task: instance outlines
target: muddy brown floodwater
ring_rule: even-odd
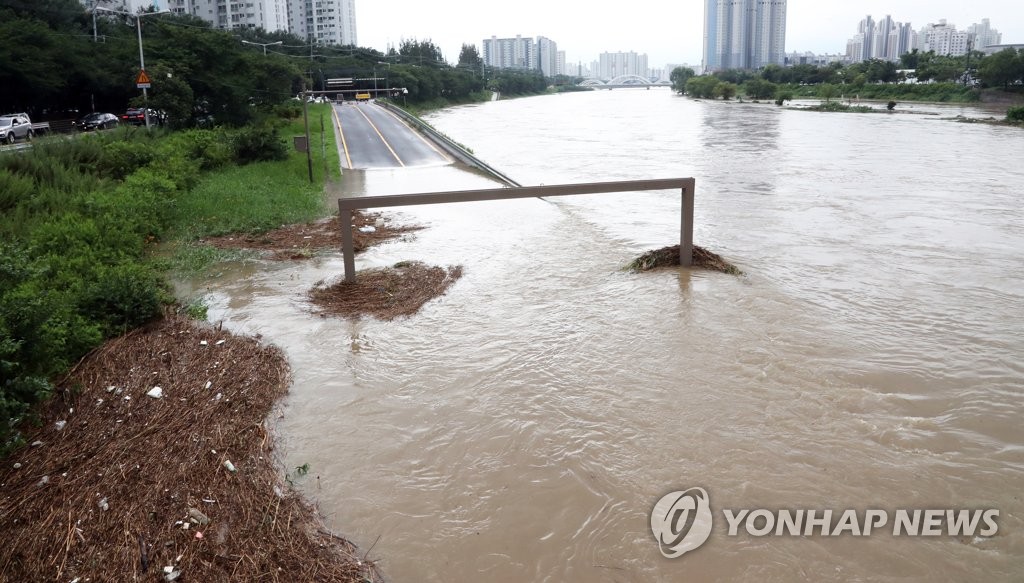
[[[237,332],[258,333],[286,351],[295,379],[277,430],[286,465],[311,467],[297,485],[322,508],[331,526],[370,552],[393,581],[617,581],[1024,580],[1024,428],[1024,281],[1021,130],[941,120],[956,115],[988,115],[970,107],[917,106],[940,116],[811,113],[764,105],[690,101],[657,89],[540,97],[456,108],[430,115],[429,122],[523,184],[695,176],[697,242],[736,264],[745,275],[671,269],[638,275],[622,269],[635,256],[678,240],[678,193],[633,193],[402,208],[389,215],[426,228],[407,239],[375,246],[356,258],[360,269],[411,261],[464,266],[462,279],[415,315],[390,321],[319,318],[306,299],[314,283],[341,275],[341,256],[330,253],[299,263],[256,262],[230,268],[214,280],[191,283],[210,303],[210,318]],[[729,535],[722,509],[999,509],[996,536],[786,536]],[[650,511],[662,495],[694,486],[708,491],[715,523],[706,545],[678,559],[663,558],[650,529]],[[347,173],[344,188],[353,196],[492,187],[485,179],[453,166]]]

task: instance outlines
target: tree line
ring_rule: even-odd
[[[691,68],[677,68],[671,73],[672,88],[679,93],[686,93],[696,97],[729,99],[741,93],[752,99],[789,98],[801,87],[812,86],[814,93],[826,98],[834,97],[835,92],[850,94],[856,92],[887,93],[874,86],[909,82],[938,84],[934,87],[925,86],[916,92],[946,95],[954,93],[952,85],[960,84],[965,95],[975,88],[1013,89],[1024,83],[1024,52],[1008,48],[991,55],[976,51],[957,57],[914,50],[902,56],[899,63],[875,59],[844,66],[840,62],[822,66],[803,64],[787,67],[771,64],[757,71],[745,70],[725,70],[698,77]]]
[[[245,29],[221,32],[207,22],[188,15],[162,14],[140,18],[146,69],[152,82],[148,106],[165,111],[174,126],[188,127],[204,123],[237,126],[251,122],[263,108],[291,99],[305,89],[328,91],[333,88],[357,90],[397,88],[407,104],[426,103],[441,99],[459,103],[480,97],[479,92],[490,89],[512,94],[540,93],[547,85],[539,72],[499,70],[484,67],[474,45],[465,45],[456,66],[448,65],[439,48],[430,41],[407,40],[385,52],[363,47],[315,45],[287,33]],[[0,0],[0,87],[0,112],[26,111],[38,120],[68,118],[91,111],[122,112],[126,107],[142,105],[141,91],[134,86],[140,63],[135,17],[104,12],[88,13],[78,0]],[[326,84],[331,78],[353,78],[353,84],[341,87]],[[268,45],[264,48],[242,42]]]

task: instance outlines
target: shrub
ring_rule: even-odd
[[[123,333],[159,317],[166,295],[160,276],[151,268],[143,264],[126,263],[114,266],[104,266],[97,271],[94,279],[84,292],[82,299],[82,311],[86,316],[100,324],[105,335],[111,336]]]
[[[0,212],[5,212],[17,206],[21,202],[27,200],[33,196],[35,189],[35,185],[32,179],[28,177],[19,176],[6,171],[0,171]]]
[[[273,114],[278,117],[288,120],[295,119],[302,116],[302,107],[299,103],[293,102],[287,102],[273,106]]]
[[[288,152],[287,143],[281,138],[277,128],[259,127],[247,127],[238,131],[234,139],[235,161],[241,165],[259,161],[273,161],[284,160],[288,158]]]
[[[222,130],[212,129],[193,129],[173,134],[167,141],[162,149],[162,154],[169,158],[175,155],[183,155],[189,159],[197,161],[200,169],[204,171],[218,168],[229,164],[232,160],[233,153],[230,141]]]
[[[1016,122],[1024,122],[1024,106],[1018,106],[1014,107],[1010,107],[1007,112],[1006,119],[1007,121]]]
[[[102,158],[98,161],[97,169],[102,176],[118,180],[122,180],[137,170],[148,164],[156,158],[156,152],[152,145],[146,141],[138,140],[117,140],[104,145]]]

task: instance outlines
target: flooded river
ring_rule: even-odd
[[[1024,579],[1024,206],[1024,133],[1020,129],[955,123],[940,117],[983,114],[971,108],[930,108],[942,115],[819,114],[766,105],[691,101],[662,90],[615,90],[495,102],[437,112],[427,121],[524,185],[695,176],[696,242],[729,258],[746,273],[740,277],[693,270],[633,275],[621,267],[644,250],[679,242],[679,192],[633,193],[402,208],[388,216],[428,227],[411,237],[371,249],[356,260],[360,269],[414,259],[440,265],[464,265],[464,278],[415,316],[390,322],[320,318],[303,297],[317,281],[342,274],[341,256],[327,255],[310,262],[243,264],[206,283],[210,318],[283,347],[294,368],[294,384],[276,425],[285,464],[311,468],[295,484],[318,504],[332,528],[369,551],[392,581],[572,582],[713,580],[732,581],[1011,581]],[[996,536],[893,536],[890,525],[867,536],[752,536],[742,529],[730,537],[721,509],[781,509],[999,509]],[[651,509],[664,494],[693,487],[708,491],[716,525],[704,546],[678,559],[664,559],[651,532]],[[494,187],[494,182],[449,165],[346,173],[345,188],[350,196]]]

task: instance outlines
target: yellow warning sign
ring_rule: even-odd
[[[149,88],[151,85],[151,81],[147,74],[144,70],[140,70],[140,71],[136,79],[137,88]]]

